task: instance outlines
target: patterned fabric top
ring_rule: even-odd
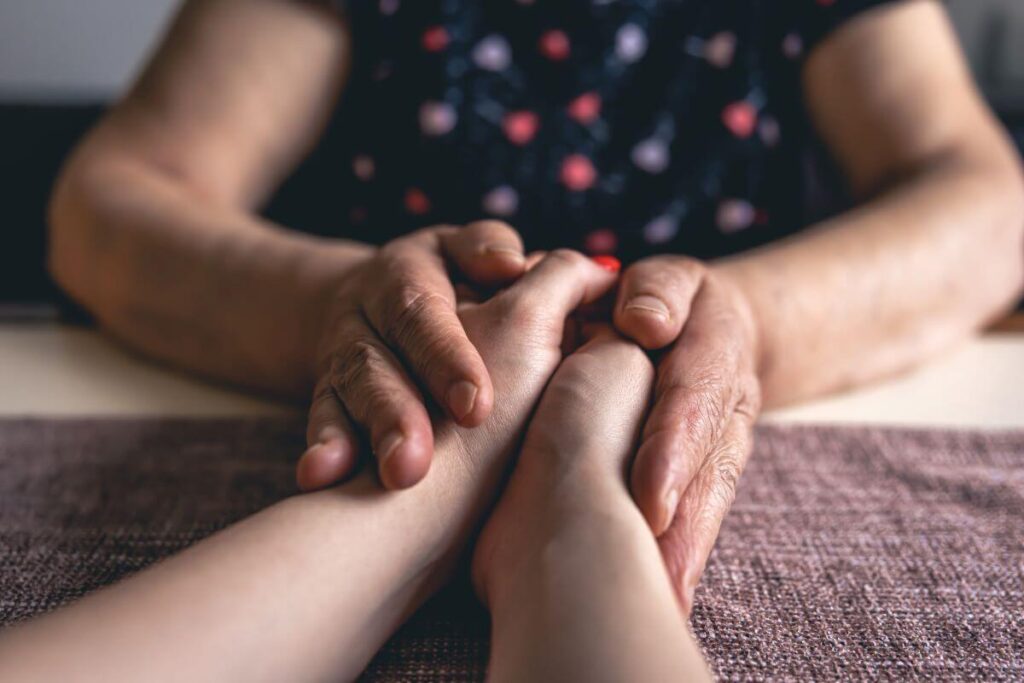
[[[793,232],[804,225],[802,155],[809,134],[800,85],[800,67],[806,54],[832,29],[862,10],[895,0],[405,0],[348,0],[345,8],[352,26],[355,68],[335,125],[344,127],[345,180],[339,194],[355,236],[376,243],[425,225],[490,217],[505,219],[524,233],[528,248],[575,247],[591,253],[613,253],[628,260],[657,252],[685,252],[704,258],[739,251]]]

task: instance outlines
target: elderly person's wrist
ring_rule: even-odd
[[[302,311],[306,326],[305,374],[308,378],[308,383],[311,388],[317,376],[317,358],[319,347],[327,327],[331,322],[330,309],[344,280],[356,269],[366,264],[377,252],[380,247],[343,240],[312,238],[316,240],[314,255],[305,263],[296,265],[299,275],[308,285],[305,289],[310,294],[294,304]]]
[[[736,312],[744,330],[748,345],[754,358],[755,372],[759,379],[764,376],[774,350],[767,347],[769,338],[764,332],[766,322],[763,313],[757,305],[757,298],[750,295],[750,287],[754,286],[750,280],[744,264],[738,260],[726,259],[712,262],[708,266],[709,274],[718,280],[731,295]]]

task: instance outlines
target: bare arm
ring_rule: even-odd
[[[515,470],[477,545],[473,559],[474,579],[492,614],[492,655],[488,677],[494,681],[686,681],[711,680],[675,597],[653,535],[630,496],[625,477],[649,398],[654,372],[646,354],[637,346],[604,329],[562,363],[547,387],[529,427]]]
[[[612,287],[615,278],[579,254],[555,251],[514,285],[482,304],[466,304],[459,313],[493,371],[499,403],[495,420],[470,431],[443,420],[438,430],[437,463],[418,486],[399,492],[383,491],[371,471],[338,488],[286,500],[121,583],[91,595],[69,607],[7,631],[0,638],[0,680],[134,681],[139,680],[234,681],[309,681],[354,679],[393,630],[448,576],[483,515],[491,505],[526,422],[547,381],[560,362],[565,320],[571,311],[598,298]]]
[[[485,220],[462,228],[435,226],[377,248],[344,240],[306,237],[260,219],[254,211],[318,138],[345,81],[350,46],[346,22],[323,3],[282,0],[192,0],[185,7],[138,84],[83,142],[61,175],[51,205],[51,268],[60,285],[93,312],[106,330],[145,354],[208,376],[293,397],[313,397],[308,434],[309,448],[331,453],[331,466],[299,469],[300,484],[309,489],[329,485],[347,473],[362,446],[358,428],[367,433],[386,487],[409,487],[425,474],[434,451],[427,402],[431,398],[461,426],[479,426],[492,410],[493,388],[483,361],[457,318],[450,269],[477,284],[501,285],[523,273],[522,241],[508,225]]]
[[[344,82],[349,40],[341,20],[307,3],[216,0],[187,3],[143,78],[86,139],[62,173],[51,206],[51,269],[62,286],[94,312],[104,327],[128,343],[169,362],[237,383],[298,395],[310,390],[317,315],[333,277],[368,250],[355,244],[300,236],[258,219],[252,212],[315,141]]]
[[[839,31],[810,56],[804,75],[807,101],[818,128],[843,169],[855,194],[865,201],[861,207],[786,242],[741,256],[714,268],[738,284],[751,302],[761,341],[760,377],[766,404],[777,405],[864,383],[911,367],[980,328],[1015,302],[1024,284],[1024,178],[1014,151],[975,89],[943,9],[933,0],[911,0],[860,17]]]
[[[689,604],[750,452],[752,429],[762,402],[773,407],[853,386],[909,368],[972,333],[1012,304],[1024,283],[1024,184],[1017,156],[975,90],[940,4],[931,0],[908,0],[864,13],[830,36],[810,55],[804,71],[806,98],[815,122],[861,200],[861,207],[780,243],[711,264],[668,254],[636,263],[624,273],[615,310],[616,327],[649,349],[668,347],[659,364],[654,403],[631,475],[633,494],[656,534],[685,605]]]

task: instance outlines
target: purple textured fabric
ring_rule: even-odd
[[[700,589],[692,625],[716,672],[726,679],[899,679],[1024,680],[1024,432],[989,433],[858,428],[760,427],[755,452]],[[187,546],[215,530],[293,492],[291,459],[302,449],[302,424],[270,420],[0,420],[0,623],[9,623],[51,609]],[[487,662],[487,616],[460,582],[423,608],[385,647],[366,672],[366,680],[482,680]]]

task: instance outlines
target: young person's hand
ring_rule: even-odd
[[[628,488],[628,471],[649,404],[655,371],[646,353],[638,345],[619,336],[606,325],[593,323],[586,331],[589,340],[563,360],[549,382],[530,421],[513,474],[494,513],[487,522],[473,553],[473,579],[478,593],[487,604],[503,582],[516,581],[517,567],[530,564],[538,558],[525,556],[545,548],[546,536],[556,537],[562,530],[559,526],[590,510],[600,510],[600,516],[589,519],[590,533],[599,533],[625,518],[642,520]],[[654,538],[641,520],[644,537]]]
[[[446,432],[453,432],[462,444],[461,452],[471,475],[479,475],[481,466],[488,467],[497,462],[502,468],[520,442],[530,416],[548,381],[563,359],[564,352],[574,346],[579,330],[572,317],[577,310],[595,302],[611,290],[617,278],[617,270],[598,263],[575,251],[560,249],[539,257],[531,257],[528,272],[513,285],[481,303],[465,302],[459,306],[459,316],[470,339],[475,343],[488,367],[494,384],[495,406],[493,415],[486,424],[471,430],[448,424],[441,428]]]
[[[638,262],[624,271],[612,317],[618,330],[650,351],[664,350],[658,362],[653,407],[645,425],[631,477],[634,497],[656,535],[685,609],[691,609],[693,593],[718,534],[719,527],[734,498],[735,488],[751,450],[753,425],[760,411],[758,328],[750,305],[738,288],[697,260],[676,256],[657,256]]]
[[[514,284],[482,303],[467,302],[458,307],[458,323],[489,369],[494,395],[494,411],[485,424],[469,430],[440,417],[436,434],[436,460],[419,485],[397,492],[384,490],[369,470],[332,489],[286,499],[125,581],[0,636],[0,680],[279,680],[354,680],[385,641],[427,597],[448,580],[482,518],[491,507],[533,407],[560,360],[567,317],[581,305],[590,303],[611,289],[616,277],[577,252],[547,254]],[[311,460],[327,455],[321,450],[310,455]]]
[[[421,480],[430,466],[433,438],[427,402],[432,400],[458,424],[471,427],[481,424],[491,411],[494,394],[488,371],[457,315],[453,275],[479,286],[503,285],[522,275],[525,265],[522,242],[514,229],[499,221],[480,221],[461,228],[446,226],[424,229],[388,243],[342,276],[324,319],[316,361],[317,382],[313,394],[307,432],[308,449],[297,469],[298,485],[307,490],[325,487],[345,476],[355,464],[364,433],[377,459],[381,482],[388,488],[405,488]]]
[[[549,382],[528,427],[515,469],[474,550],[472,570],[475,586],[492,614],[492,643],[488,677],[496,681],[547,680],[595,680],[626,681],[711,680],[698,648],[673,597],[673,589],[654,536],[629,493],[628,470],[647,409],[655,371],[645,351],[603,326],[584,330],[591,339],[564,359]]]

